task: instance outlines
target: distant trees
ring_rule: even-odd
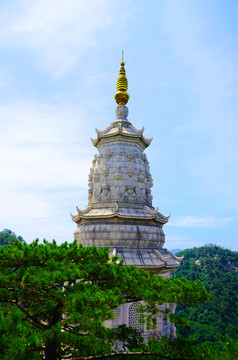
[[[14,236],[15,238],[16,236],[16,234],[10,230],[8,229],[4,229],[3,232]]]
[[[22,236],[18,236],[12,231],[8,229],[4,229],[1,233],[0,231],[0,246],[1,246],[5,247],[9,245],[13,245],[16,240],[20,241],[21,243],[25,243],[25,241]]]
[[[184,337],[191,337],[200,341],[213,341],[224,340],[227,335],[238,340],[238,253],[215,245],[211,245],[198,248],[190,249],[180,252],[179,256],[184,256],[184,260],[178,269],[174,272],[174,277],[177,278],[182,276],[188,280],[201,280],[201,282],[211,294],[210,299],[196,308],[191,309],[185,306],[178,306],[176,312],[179,316],[186,317],[191,323],[189,327],[179,329],[180,334]]]

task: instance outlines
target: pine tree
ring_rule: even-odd
[[[13,247],[0,248],[0,347],[1,359],[7,360],[12,359],[36,360],[44,358],[46,360],[57,360],[72,355],[82,357],[110,352],[113,344],[120,337],[113,329],[104,328],[104,321],[113,318],[113,309],[126,302],[144,300],[148,304],[146,308],[148,326],[153,314],[158,311],[157,306],[166,302],[175,302],[191,305],[204,301],[207,297],[207,291],[197,282],[193,283],[179,279],[164,279],[141,269],[137,269],[133,266],[125,266],[115,258],[110,259],[108,249],[102,248],[77,246],[76,242],[69,244],[65,243],[58,246],[56,242],[40,244],[36,241],[29,245],[19,242]]]

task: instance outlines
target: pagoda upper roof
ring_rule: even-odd
[[[143,136],[144,128],[140,129],[142,130],[137,130],[128,120],[122,119],[117,119],[110,125],[105,129],[101,131],[100,131],[96,129],[97,136],[96,140],[91,138],[92,143],[96,148],[97,146],[101,140],[112,137],[119,136],[120,136],[128,138],[135,138],[139,140],[142,144],[144,148],[145,148],[149,146],[152,140],[152,138],[147,138]]]

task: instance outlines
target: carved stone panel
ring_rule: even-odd
[[[102,190],[102,187],[99,185],[98,185],[94,187],[93,194],[94,198],[98,197],[100,194]]]
[[[109,192],[110,188],[107,184],[103,184],[102,187],[102,194],[105,196],[107,196]]]
[[[144,172],[140,170],[138,174],[138,180],[141,184],[142,183],[145,181],[145,173]]]
[[[135,171],[134,166],[130,165],[127,170],[128,176],[131,177],[134,175]]]
[[[145,196],[146,192],[145,188],[141,187],[136,187],[135,189],[135,193],[141,198]]]
[[[116,196],[121,195],[125,192],[126,188],[125,186],[111,186],[111,188],[110,189],[112,194]]]
[[[115,169],[114,172],[114,179],[117,180],[122,180],[123,176],[123,172],[121,168],[119,167]]]
[[[95,202],[110,201],[110,199],[127,201],[131,202],[136,201],[144,202],[147,204],[151,204],[152,198],[150,188],[153,184],[149,169],[149,164],[146,155],[133,145],[130,146],[119,143],[115,146],[103,147],[99,154],[94,156],[93,165],[90,171],[89,178],[89,202]]]

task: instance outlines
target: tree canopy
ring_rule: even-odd
[[[158,311],[157,306],[166,302],[175,302],[188,305],[195,305],[206,300],[208,296],[207,291],[200,285],[199,281],[191,282],[181,279],[164,279],[146,271],[130,266],[125,266],[115,257],[110,259],[108,249],[102,248],[77,246],[76,242],[70,244],[66,243],[58,246],[56,242],[39,244],[37,240],[29,245],[17,242],[14,247],[0,248],[0,346],[1,360],[37,360],[43,358],[47,360],[57,360],[73,356],[83,358],[90,355],[98,355],[110,352],[113,344],[121,335],[113,329],[105,328],[104,321],[113,318],[113,309],[126,302],[144,300],[147,304],[147,327],[153,315]]]

